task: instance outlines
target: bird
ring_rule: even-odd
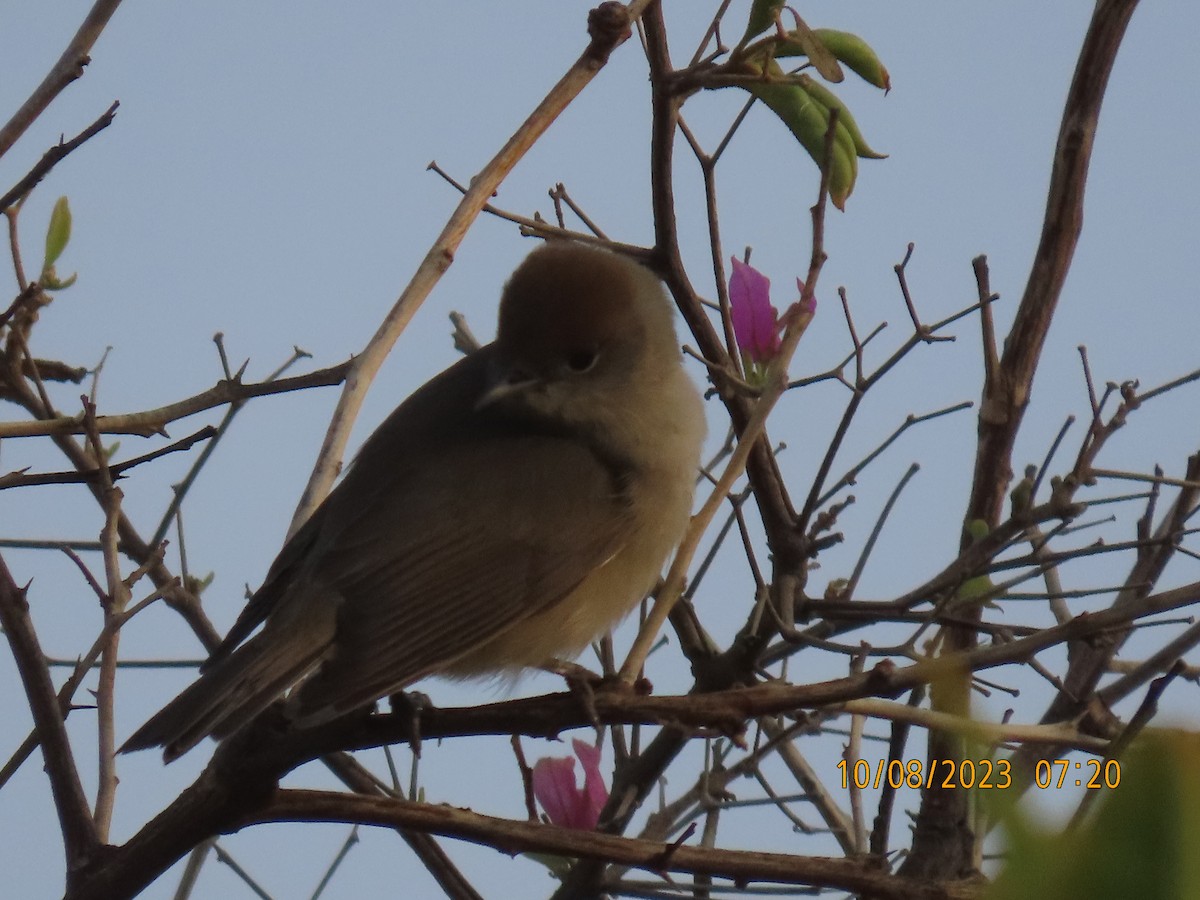
[[[659,278],[631,258],[582,242],[560,240],[544,243],[523,260],[502,288],[495,341],[471,352],[416,390],[368,437],[337,486],[283,547],[223,641],[201,668],[199,678],[130,736],[121,752],[160,747],[168,763],[210,736],[220,740],[236,733],[281,698],[289,728],[316,725],[370,706],[431,674],[459,678],[507,676],[574,656],[617,623],[651,591],[689,522],[705,426],[702,397],[684,367],[671,303]]]

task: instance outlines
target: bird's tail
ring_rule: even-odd
[[[318,662],[328,646],[328,640],[280,641],[279,636],[260,633],[212,666],[197,680],[146,722],[119,749],[124,753],[162,745],[164,761],[170,762],[195,746],[207,736],[224,737],[236,731],[261,712]]]

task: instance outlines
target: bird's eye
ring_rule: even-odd
[[[598,357],[598,353],[592,350],[582,350],[571,353],[566,360],[568,368],[573,372],[578,374],[586,372],[594,366]]]

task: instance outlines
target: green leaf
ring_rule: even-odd
[[[59,279],[56,274],[53,267],[51,267],[43,272],[39,282],[43,288],[49,291],[53,291],[62,290],[70,287],[77,281],[77,272],[65,279]]]
[[[985,574],[967,580],[959,587],[956,593],[956,599],[966,602],[977,601],[983,601],[996,588],[990,576]],[[999,608],[997,604],[989,601],[986,605],[991,608]]]
[[[51,269],[55,264],[67,245],[71,234],[72,219],[67,196],[62,196],[56,202],[52,211],[47,231],[45,243],[45,261],[43,267],[44,271]]]
[[[56,201],[51,214],[45,241],[45,258],[41,274],[38,280],[42,287],[49,291],[62,290],[74,284],[77,276],[73,274],[67,278],[60,280],[55,269],[55,264],[70,240],[72,224],[72,218],[67,197],[63,196]]]
[[[784,4],[784,0],[755,0],[751,10],[746,30],[741,41],[741,44],[759,35],[773,25]]]
[[[995,586],[989,575],[983,574],[966,580],[956,591],[956,598],[962,601],[986,601],[988,594],[992,592]],[[966,523],[965,528],[973,544],[980,542],[990,533],[990,527],[984,519],[973,519]],[[997,604],[988,600],[987,605],[992,608],[998,608]]]
[[[855,119],[843,102],[822,84],[809,76],[801,74],[800,79],[803,86],[810,95],[827,110],[837,108],[839,126],[843,126],[851,138],[855,154],[859,157],[871,159],[886,159],[888,154],[882,154],[872,149],[865,139]]]
[[[817,33],[812,30],[796,15],[796,28],[788,34],[790,39],[799,45],[804,55],[808,57],[811,64],[824,79],[833,83],[839,83],[844,80],[844,75],[836,57],[824,44]]]
[[[1026,467],[1024,476],[1010,492],[1012,516],[1024,515],[1031,507],[1032,503],[1034,485],[1037,473],[1037,468],[1031,465]]]
[[[808,36],[802,36],[796,31],[789,32],[785,40],[773,41],[775,58],[808,56],[818,70],[825,74],[812,58],[811,45],[813,41],[817,42],[829,53],[869,83],[886,91],[890,90],[890,75],[872,48],[861,38],[851,33],[822,28],[812,29]],[[762,53],[767,47],[769,42],[765,40],[748,49],[747,56],[755,55],[752,51]],[[830,79],[826,79],[837,82],[842,79]]]
[[[201,594],[211,585],[215,578],[215,572],[211,571],[202,578],[197,577],[193,575],[188,575],[186,579],[186,586],[188,591],[198,596]]]
[[[1178,731],[1148,731],[1134,744],[1134,751],[1118,763],[1092,759],[1066,761],[1066,779],[1087,784],[1095,775],[1102,786],[1106,767],[1110,785],[1090,789],[1102,792],[1098,809],[1079,828],[1054,835],[1038,827],[1015,805],[1002,817],[1009,840],[1008,864],[986,894],[987,900],[1015,900],[1032,897],[1041,900],[1124,900],[1130,898],[1165,900],[1200,896],[1200,812],[1200,734]],[[1053,763],[1048,791],[1055,791],[1063,762]],[[1111,786],[1119,774],[1119,785]]]
[[[866,41],[854,34],[830,29],[814,29],[812,33],[836,58],[869,83],[886,91],[890,90],[890,75],[874,51]]]
[[[819,167],[824,164],[824,143],[829,124],[829,112],[800,85],[783,81],[764,81],[760,83],[745,83],[739,85],[758,98],[780,118]],[[836,128],[829,174],[829,195],[835,206],[842,210],[857,177],[857,158],[852,137],[840,121]],[[776,63],[771,62],[766,70],[769,76],[782,78],[783,74]]]
[[[966,523],[965,527],[972,540],[972,544],[977,543],[987,537],[991,530],[989,525],[984,519],[973,519]]]

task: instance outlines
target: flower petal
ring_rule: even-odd
[[[579,793],[574,772],[575,760],[569,757],[557,758],[544,758],[537,761],[532,770],[532,783],[534,795],[551,822],[562,827],[576,828]]]
[[[768,362],[778,350],[779,344],[777,320],[777,312],[770,302],[769,296],[770,280],[752,267],[734,257],[732,261],[733,270],[730,279],[729,289],[733,330],[741,352],[754,362]]]
[[[581,799],[581,814],[587,819],[587,829],[594,829],[598,823],[600,814],[608,799],[609,793],[604,783],[600,765],[601,753],[600,749],[577,739],[573,739],[574,750],[581,763],[584,773],[584,787]]]

